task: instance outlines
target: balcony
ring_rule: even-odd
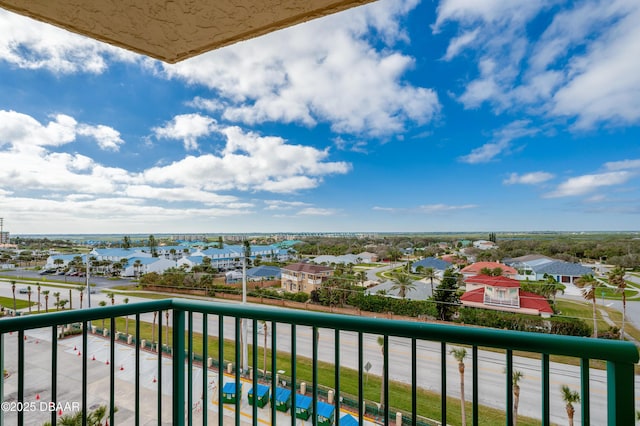
[[[2,424],[55,424],[63,416],[80,415],[85,425],[88,415],[99,406],[105,407],[109,424],[288,424],[295,426],[301,419],[312,425],[346,424],[354,419],[364,425],[426,425],[461,424],[459,363],[451,355],[451,350],[463,347],[469,352],[464,372],[467,424],[514,424],[514,372],[527,369],[520,385],[518,424],[566,423],[565,404],[559,395],[561,382],[577,390],[581,401],[575,404],[576,424],[630,425],[635,423],[635,386],[634,365],[638,360],[638,350],[632,343],[484,329],[459,326],[345,316],[237,304],[176,299],[161,300],[2,319],[0,323],[0,361],[6,373],[0,384],[3,399]],[[551,360],[552,355],[577,358],[579,366],[564,366]],[[606,363],[605,372],[589,366],[594,359]],[[248,337],[245,357],[241,342],[245,332]],[[77,334],[61,338],[63,328]],[[522,353],[538,357],[533,360]]]

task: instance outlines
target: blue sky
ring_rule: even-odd
[[[640,25],[640,3],[636,0],[581,1],[443,0],[384,0],[211,52],[172,66],[0,10],[0,215],[11,233],[117,233],[366,231],[392,232],[637,230],[640,210]]]

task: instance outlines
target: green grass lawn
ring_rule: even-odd
[[[6,308],[13,309],[13,298],[4,297],[0,297],[0,305]],[[28,300],[19,298],[17,297],[18,293],[16,290],[16,309],[28,308],[29,304]],[[35,305],[36,303],[32,301],[31,306]],[[34,294],[32,294],[33,299]]]
[[[441,397],[439,393],[419,389],[417,396],[417,412],[419,416],[432,419],[440,419]],[[411,412],[412,397],[411,386],[391,381],[389,385],[390,406],[406,412]],[[356,399],[360,377],[358,371],[342,367],[340,371],[341,394],[347,398]],[[151,323],[140,321],[140,339],[151,340],[153,330],[156,341],[161,331],[163,344],[173,339],[172,329],[165,326],[160,330],[157,324],[154,330]],[[328,388],[335,388],[335,366],[329,363],[318,362],[319,385]],[[482,425],[505,425],[505,414],[500,410],[482,406],[481,411]],[[312,361],[309,357],[296,356],[297,381],[312,382]],[[364,399],[375,402],[380,399],[381,378],[370,373],[364,392]],[[461,424],[460,399],[447,397],[447,419],[449,424]],[[277,368],[291,373],[291,359],[288,353],[277,351]],[[224,349],[224,365],[235,360],[235,342],[225,338]],[[208,357],[218,360],[219,341],[217,337],[207,338]],[[205,342],[200,333],[193,333],[193,349],[194,354],[202,355]],[[518,425],[538,425],[539,420],[518,416]],[[126,332],[126,318],[116,318],[116,330]],[[257,369],[262,370],[264,366],[264,350],[259,346]],[[135,320],[129,317],[128,334],[135,334]],[[472,404],[466,403],[467,422],[471,423]],[[253,346],[249,344],[248,351],[249,365],[252,366],[253,354]],[[270,370],[272,352],[269,348],[267,352],[267,369]],[[93,325],[102,328],[102,320],[93,321]],[[185,348],[188,347],[188,334],[185,333]],[[259,344],[263,343],[263,336],[259,336]],[[109,319],[104,326],[109,327]],[[163,323],[166,324],[166,319],[163,315]]]

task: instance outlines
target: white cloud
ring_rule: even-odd
[[[81,72],[100,74],[106,70],[108,58],[130,62],[135,61],[139,56],[122,49],[84,37],[50,25],[35,21],[29,18],[0,9],[0,59],[21,68],[30,69],[45,69],[57,74],[67,74]]]
[[[271,200],[265,200],[264,202],[266,205],[265,210],[288,210],[300,207],[306,206],[310,206],[310,204],[302,202],[296,201]]]
[[[627,171],[617,171],[613,172],[584,175],[568,179],[557,187],[555,191],[547,194],[547,198],[553,198],[573,196],[583,195],[601,188],[617,185],[625,183],[635,175]]]
[[[445,55],[443,59],[447,61],[451,60],[461,52],[465,47],[469,45],[477,38],[479,32],[478,28],[472,31],[468,31],[459,36],[455,38],[450,42]]]
[[[442,213],[456,211],[461,210],[465,210],[477,208],[478,206],[473,204],[459,205],[434,204],[433,204],[428,205],[423,205],[418,207],[418,210],[422,212],[431,214],[432,213]]]
[[[613,162],[609,162],[605,163],[605,168],[612,171],[623,170],[636,169],[640,168],[640,159],[635,159],[633,160],[624,160]]]
[[[54,147],[64,145],[75,141],[77,135],[87,136],[96,140],[100,148],[117,151],[124,142],[120,137],[120,133],[113,128],[103,125],[93,126],[79,123],[73,118],[67,115],[61,114],[55,115],[45,126],[29,115],[13,111],[0,110],[0,147],[7,145],[11,146],[13,150],[25,150],[37,147]]]
[[[539,171],[537,172],[533,172],[520,175],[516,173],[511,173],[509,177],[502,182],[509,185],[514,184],[524,184],[533,185],[545,182],[555,177],[553,174],[546,172]]]
[[[159,139],[173,139],[182,140],[186,150],[194,150],[198,148],[198,144],[197,140],[202,137],[207,136],[215,130],[216,126],[216,122],[213,118],[197,114],[184,114],[175,116],[172,120],[168,122],[163,126],[152,129],[155,135]]]
[[[164,73],[171,78],[181,79],[191,84],[205,85],[221,96],[226,107],[223,117],[228,120],[250,124],[272,121],[313,126],[320,122],[329,122],[334,132],[378,136],[404,132],[407,125],[426,124],[437,115],[441,107],[434,89],[410,86],[402,76],[415,65],[412,58],[393,50],[393,43],[406,37],[398,23],[417,1],[383,1],[313,21],[199,56],[175,65],[162,65]],[[388,46],[378,51],[368,38],[373,34],[379,34]],[[218,107],[199,102],[200,107]]]
[[[463,46],[468,51],[473,48],[478,61],[478,74],[468,81],[458,99],[468,108],[476,108],[487,102],[498,112],[520,110],[552,118],[567,118],[574,121],[574,129],[588,129],[601,123],[613,125],[634,125],[640,121],[640,81],[637,77],[640,60],[640,3],[635,0],[587,1],[558,6],[555,0],[531,2],[515,2],[508,0],[475,1],[471,0],[445,0],[439,6],[434,32],[440,32],[446,25],[456,25],[462,35],[451,40],[445,58],[454,57]],[[531,22],[542,13],[552,13],[552,18],[538,39],[530,39]]]
[[[120,137],[120,133],[113,128],[103,125],[92,126],[84,124],[77,127],[78,134],[92,137],[97,141],[100,148],[106,150],[118,151],[121,144],[125,143]]]
[[[512,145],[512,141],[537,134],[540,130],[530,127],[531,123],[527,120],[517,120],[504,127],[494,131],[492,141],[474,149],[468,154],[459,158],[460,161],[471,164],[484,163],[492,160],[504,152],[508,152]]]
[[[166,166],[151,168],[144,173],[145,180],[157,184],[170,184],[189,186],[201,185],[204,190],[227,190],[234,189],[246,191],[292,192],[318,186],[323,176],[333,174],[345,174],[351,169],[350,164],[342,162],[327,162],[328,151],[306,146],[288,144],[280,137],[263,137],[253,133],[246,133],[237,127],[229,127],[218,130],[226,137],[226,144],[220,155],[206,154],[197,157],[189,156]]]
[[[297,215],[306,216],[330,216],[336,214],[335,210],[322,208],[309,207],[301,210],[297,213]]]
[[[221,195],[191,187],[177,187],[173,188],[159,187],[153,187],[149,185],[130,185],[124,191],[127,196],[135,198],[158,200],[173,202],[180,202],[189,201],[201,203],[208,205],[215,205],[237,203],[238,197],[226,195]]]

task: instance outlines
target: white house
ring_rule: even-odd
[[[147,273],[154,272],[161,274],[165,271],[177,265],[175,261],[163,258],[145,257],[135,257],[129,259],[129,263],[120,275],[130,277],[142,275]]]

